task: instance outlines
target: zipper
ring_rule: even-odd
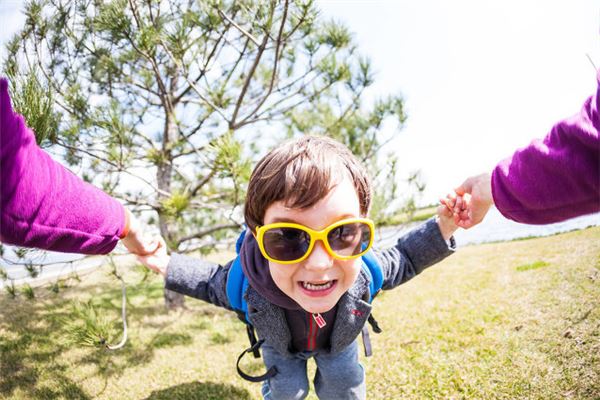
[[[311,313],[307,313],[307,316],[309,324],[309,329],[307,341],[307,350],[309,351],[311,351],[315,348],[311,346],[311,342],[313,329],[313,321],[311,317]]]
[[[309,330],[307,342],[307,351],[313,351],[316,346],[316,339],[319,329],[324,327],[326,324],[326,322],[320,313],[306,313],[309,320]]]

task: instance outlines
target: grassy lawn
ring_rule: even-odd
[[[465,247],[451,257],[395,291],[387,292],[376,300],[374,313],[385,332],[372,336],[374,356],[362,360],[367,372],[369,399],[482,399],[487,398],[500,399],[600,399],[600,227],[550,237]],[[73,302],[90,302],[109,323],[110,343],[119,342],[121,288],[117,280],[109,275],[108,268],[85,276],[82,281],[56,294],[44,289],[35,290],[38,298],[29,302],[22,295],[13,300],[3,293],[0,298],[0,398],[21,399],[259,399],[260,385],[243,381],[235,371],[236,357],[248,345],[244,327],[233,314],[192,299],[187,300],[188,311],[167,314],[163,307],[161,280],[155,275],[143,283],[139,272],[127,272],[129,340],[124,348],[116,351],[74,345],[69,341],[68,324],[75,320]],[[247,357],[244,369],[261,371],[260,361]]]

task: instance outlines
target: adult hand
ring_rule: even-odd
[[[459,186],[455,190],[457,195],[454,207],[455,222],[459,226],[465,229],[469,229],[481,222],[491,206],[494,204],[491,188],[491,176],[488,172],[480,175],[474,176],[467,179]]]
[[[129,220],[129,230],[126,236],[120,240],[126,248],[132,253],[140,256],[152,254],[157,251],[160,245],[159,241],[155,239],[149,239],[144,236],[139,222],[128,209],[124,208]]]

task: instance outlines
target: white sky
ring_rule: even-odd
[[[536,137],[544,136],[555,122],[579,111],[583,101],[596,90],[596,75],[588,56],[600,67],[600,4],[594,0],[561,1],[505,0],[501,1],[467,0],[328,1],[322,0],[318,2],[325,16],[345,22],[354,33],[362,53],[371,57],[377,76],[369,96],[403,93],[409,120],[397,141],[390,145],[398,151],[404,178],[411,171],[420,169],[427,186],[422,203],[432,203],[468,176],[491,169],[495,163]],[[21,0],[1,0],[0,60],[4,57],[4,44],[12,34],[22,27],[24,17],[20,14]]]
[[[373,92],[379,94],[401,92],[405,98],[408,117],[405,127],[395,145],[401,160],[401,168],[407,171],[421,169],[427,185],[423,203],[432,202],[469,176],[492,168],[496,163],[536,137],[544,136],[555,122],[578,112],[585,99],[596,90],[596,77],[594,69],[586,54],[590,56],[596,66],[600,66],[600,3],[592,0],[558,1],[505,0],[501,1],[464,0],[458,1],[432,0],[366,1],[319,1],[325,15],[345,22],[355,34],[361,50],[372,58],[373,65],[378,72]]]

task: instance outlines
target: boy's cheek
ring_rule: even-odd
[[[291,288],[293,285],[292,278],[293,274],[289,272],[291,272],[292,266],[275,264],[269,261],[269,272],[276,286],[281,290],[289,297]]]

